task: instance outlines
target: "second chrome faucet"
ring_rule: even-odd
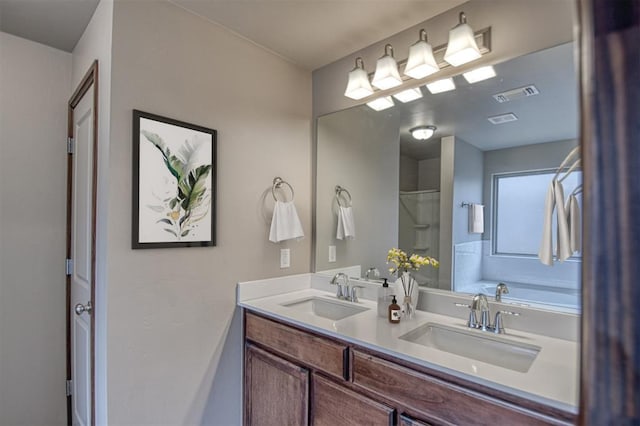
[[[467,325],[470,328],[479,329],[483,331],[489,331],[498,334],[504,334],[505,330],[503,324],[502,315],[509,315],[518,316],[521,314],[511,311],[499,310],[496,312],[493,324],[491,322],[491,315],[488,301],[486,295],[482,294],[477,294],[473,296],[471,304],[454,303],[457,307],[466,307],[470,309]],[[480,318],[478,319],[478,313],[480,314]]]
[[[340,272],[335,274],[329,283],[337,286],[336,297],[343,300],[348,300],[352,302],[358,302],[358,295],[357,293],[358,289],[365,288],[362,286],[354,286],[350,288],[349,283],[349,277],[344,273]],[[342,279],[344,283],[340,283],[340,279]]]

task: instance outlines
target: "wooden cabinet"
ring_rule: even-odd
[[[313,388],[311,404],[312,410],[312,426],[359,425],[394,425],[395,410],[387,406],[337,384],[318,375],[314,374],[313,381]]]
[[[277,426],[286,425],[296,426],[308,425],[308,410],[309,370],[284,360],[252,345],[247,345],[245,351],[245,425]]]
[[[317,335],[311,332],[246,312],[245,317],[245,425],[257,424],[262,425],[398,425],[405,426],[468,425],[575,425],[576,415],[502,392],[434,370],[335,339]]]
[[[405,414],[401,414],[399,417],[399,426],[431,426],[430,424],[416,419],[409,416]]]
[[[348,379],[348,345],[324,338],[251,314],[246,314],[245,319],[245,338],[268,348],[291,359],[340,379]]]
[[[490,396],[440,380],[431,376],[360,351],[353,351],[352,380],[356,387],[376,394],[421,413],[434,424],[494,424],[535,425],[564,424],[564,422],[499,400]]]

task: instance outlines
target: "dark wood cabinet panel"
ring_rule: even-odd
[[[329,337],[325,338],[292,325],[285,324],[245,311],[245,425],[304,425],[308,422],[315,425],[378,425],[397,424],[402,426],[483,425],[570,425],[575,423],[575,415],[541,403],[494,390],[456,377]]]
[[[357,351],[353,351],[352,382],[356,386],[390,400],[424,413],[426,419],[435,424],[502,424],[525,425],[565,425],[570,423],[515,406],[458,386],[379,358]]]
[[[296,426],[308,424],[309,377],[309,371],[251,345],[246,345],[245,350],[245,412],[244,425],[249,426],[253,425],[266,426],[280,426],[285,425]]]
[[[430,424],[413,418],[404,414],[403,414],[399,416],[400,421],[399,422],[399,426],[431,426]]]
[[[311,408],[311,424],[315,426],[366,425],[394,425],[395,409],[377,402],[335,383],[318,375],[313,374],[313,386]]]
[[[348,351],[346,344],[339,344],[327,339],[321,338],[285,325],[248,313],[245,317],[245,337],[284,355],[288,356],[304,365],[311,366],[337,378],[348,379],[347,357]]]

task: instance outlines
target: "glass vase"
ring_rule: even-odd
[[[401,303],[402,310],[404,319],[412,319],[415,315],[419,293],[418,284],[417,282],[408,271],[404,271],[396,282],[397,286],[397,291],[401,296],[397,298]]]

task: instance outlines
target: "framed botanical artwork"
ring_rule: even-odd
[[[216,130],[140,111],[133,109],[133,194],[132,249],[149,248],[198,247],[215,245],[216,181]]]

